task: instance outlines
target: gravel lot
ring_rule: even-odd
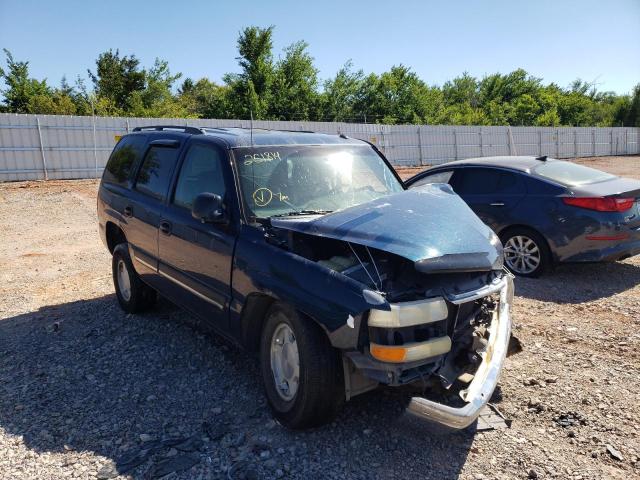
[[[542,280],[516,280],[515,332],[524,344],[524,351],[508,359],[494,403],[512,422],[510,430],[449,432],[409,417],[404,412],[410,395],[396,390],[375,391],[352,400],[333,424],[310,432],[290,432],[273,421],[264,402],[256,359],[215,337],[202,334],[192,318],[167,302],[161,302],[152,313],[136,316],[122,314],[116,303],[110,276],[110,257],[98,238],[95,211],[96,181],[56,181],[0,184],[0,478],[155,478],[172,471],[166,478],[410,478],[564,478],[583,479],[640,477],[640,285],[640,257],[612,264],[564,266]],[[615,165],[632,173],[640,171],[640,157],[616,159]]]

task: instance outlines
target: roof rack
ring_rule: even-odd
[[[167,131],[175,130],[179,130],[189,134],[203,134],[202,129],[197,127],[184,126],[174,125],[158,125],[154,126],[150,126],[134,127],[133,132],[147,131],[151,130],[156,131],[162,131],[169,130]]]

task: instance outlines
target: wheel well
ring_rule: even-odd
[[[117,225],[112,222],[106,222],[106,238],[108,248],[111,254],[117,245],[121,243],[125,243],[127,241],[124,233]]]
[[[255,351],[259,350],[260,341],[263,325],[268,311],[275,299],[267,295],[258,293],[253,293],[248,296],[243,307],[240,319],[242,342],[246,349],[250,351]]]

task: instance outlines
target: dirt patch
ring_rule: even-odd
[[[201,334],[190,316],[164,301],[146,315],[124,315],[116,305],[110,273],[110,256],[98,237],[95,209],[96,180],[0,184],[0,399],[0,478],[111,478],[148,478],[172,468],[185,468],[169,478],[417,478],[452,479],[569,478],[578,479],[631,478],[640,476],[640,397],[638,386],[640,365],[640,257],[609,264],[564,266],[540,280],[517,279],[514,311],[515,333],[523,342],[525,351],[509,358],[493,401],[513,423],[510,430],[447,432],[406,416],[407,394],[397,390],[375,391],[349,402],[334,424],[308,432],[290,432],[274,422],[264,402],[256,359],[214,337]],[[168,444],[182,439],[180,450]]]

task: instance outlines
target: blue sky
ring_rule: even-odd
[[[307,41],[322,79],[330,77],[349,59],[366,72],[380,73],[399,63],[410,66],[429,84],[441,84],[466,70],[476,76],[497,72],[505,73],[521,67],[535,75],[565,86],[577,77],[597,82],[599,89],[627,93],[640,79],[640,0],[512,0],[384,1],[244,1],[225,2],[203,1],[64,1],[0,0],[0,47],[9,49],[17,59],[29,60],[32,75],[57,85],[64,74],[71,80],[93,66],[98,53],[110,48],[119,48],[122,54],[134,54],[148,67],[157,56],[168,60],[172,70],[194,78],[205,76],[219,82],[224,73],[237,71],[236,44],[238,33],[243,27],[275,25],[274,47],[277,55],[285,45],[301,39]]]

